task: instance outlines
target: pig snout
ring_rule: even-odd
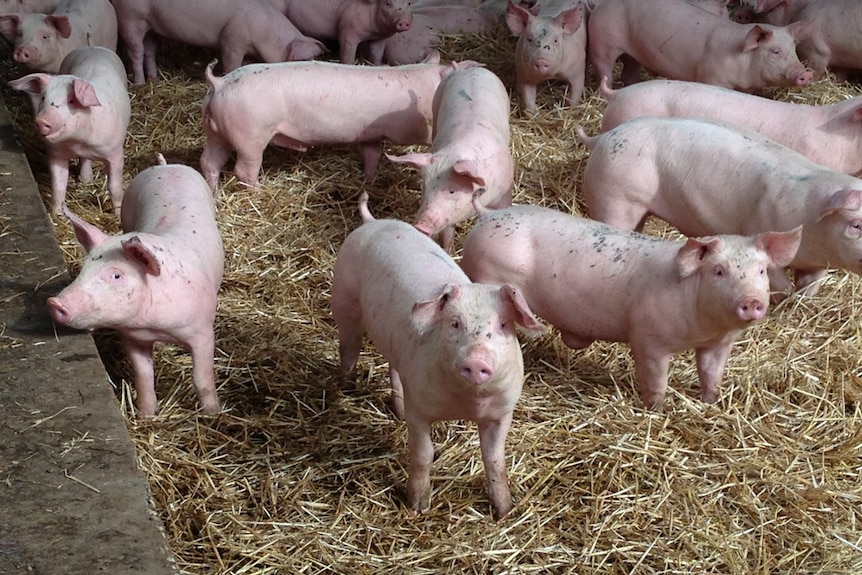
[[[397,20],[395,28],[399,32],[403,32],[409,30],[412,24],[412,16],[410,17],[402,17]]]
[[[14,50],[13,57],[16,62],[20,63],[25,64],[29,62],[34,59],[34,54],[32,49],[25,46],[21,46]]]
[[[552,65],[548,59],[544,58],[537,58],[532,61],[531,65],[535,71],[541,74],[547,74],[550,72]]]
[[[64,325],[68,325],[71,320],[71,314],[67,307],[56,297],[51,297],[47,299],[47,303],[50,315],[55,322]]]
[[[757,297],[747,297],[737,305],[736,312],[739,319],[745,322],[758,321],[764,318],[766,314],[768,306],[765,300]]]
[[[55,132],[57,128],[57,123],[54,119],[41,114],[34,121],[37,129],[42,136],[47,138]]]
[[[466,381],[477,385],[481,385],[486,383],[492,379],[494,375],[494,371],[489,362],[484,358],[478,355],[472,355],[463,361],[459,367],[460,376]]]
[[[805,71],[796,75],[793,79],[794,85],[799,86],[805,86],[811,83],[813,79],[813,72],[810,70],[805,70]]]

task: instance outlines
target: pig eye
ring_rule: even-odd
[[[508,326],[508,322],[504,321],[503,320],[500,324],[500,328],[501,330],[505,330]]]
[[[722,266],[718,265],[714,267],[714,269],[713,273],[715,277],[723,277],[725,272],[724,268]]]
[[[455,319],[450,323],[450,326],[454,329],[460,329],[461,325],[461,323],[459,320]]]

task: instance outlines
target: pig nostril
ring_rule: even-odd
[[[482,360],[474,359],[476,360],[469,360],[463,364],[460,370],[461,377],[467,381],[476,384],[483,384],[489,381],[493,376],[493,370]]]

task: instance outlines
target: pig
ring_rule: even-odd
[[[465,419],[477,422],[489,496],[495,518],[504,517],[513,507],[505,465],[505,441],[523,385],[523,361],[515,330],[516,323],[531,332],[542,332],[543,326],[531,312],[518,289],[510,285],[495,286],[472,284],[451,257],[426,236],[404,221],[388,219],[376,221],[366,209],[367,194],[360,202],[363,224],[348,235],[340,250],[333,269],[331,310],[339,333],[340,373],[344,376],[351,371],[360,353],[363,334],[366,330],[377,349],[389,363],[393,405],[396,415],[407,423],[410,458],[407,502],[413,513],[429,509],[431,492],[430,474],[434,450],[431,439],[431,423],[440,420]]]
[[[79,274],[71,284],[46,302],[54,322],[80,329],[111,328],[119,332],[123,346],[132,364],[137,410],[142,416],[153,416],[157,411],[152,354],[155,341],[180,344],[192,354],[194,384],[202,411],[212,414],[220,410],[214,375],[214,324],[219,286],[223,275],[224,254],[215,216],[215,204],[207,184],[195,169],[179,164],[167,164],[160,157],[160,165],[146,168],[131,180],[123,205],[121,222],[124,234],[111,236],[66,209],[77,238],[87,253]]]
[[[115,51],[117,44],[117,18],[113,5],[107,0],[62,0],[51,14],[32,13],[26,14],[9,14],[0,16],[0,33],[14,44],[13,58],[17,62],[34,70],[50,73],[58,73],[65,57],[76,48],[92,46],[101,46]]]
[[[862,95],[833,104],[816,106],[781,101],[699,83],[659,79],[647,81],[617,90],[611,90],[603,78],[600,87],[608,102],[602,117],[601,131],[607,131],[630,119],[643,116],[674,117],[692,117],[728,123],[753,130],[804,155],[811,160],[831,169],[850,174],[859,174],[862,170]]]
[[[9,82],[9,86],[28,94],[34,113],[34,125],[47,144],[52,193],[52,210],[56,215],[62,212],[68,185],[70,159],[80,157],[80,177],[82,181],[91,181],[93,177],[91,161],[98,160],[106,163],[108,187],[114,211],[119,215],[123,197],[124,143],[131,116],[131,108],[123,62],[113,51],[102,47],[84,47],[74,50],[66,56],[57,75],[42,73],[34,73]]]
[[[517,4],[509,4],[506,21],[511,32],[519,37],[515,51],[515,63],[518,89],[525,109],[531,113],[536,112],[536,97],[537,85],[546,80],[557,79],[565,81],[569,85],[568,104],[575,105],[580,101],[585,79],[587,38],[585,8],[580,0],[547,0],[540,2],[537,15]]]
[[[0,0],[0,14],[27,14],[34,13],[49,14],[53,12],[62,0]]]
[[[409,29],[412,23],[411,0],[270,0],[305,34],[323,41],[337,40],[339,47],[339,58],[342,63],[351,64],[356,63],[357,49],[360,43],[367,42],[372,64],[379,65],[383,62],[384,39]]]
[[[603,0],[592,12],[588,22],[589,58],[600,77],[613,78],[613,65],[620,56],[625,56],[622,77],[624,83],[630,84],[639,80],[640,64],[654,73],[671,79],[696,81],[744,91],[753,91],[769,86],[803,86],[811,82],[813,75],[796,57],[796,42],[807,36],[813,27],[812,22],[801,22],[782,27],[756,24],[744,25],[716,15],[682,0]]]
[[[862,4],[855,0],[770,0],[757,3],[756,10],[764,13],[766,22],[776,25],[788,25],[792,23],[811,20],[817,23],[815,30],[798,47],[798,54],[814,72],[816,77],[822,77],[828,69],[834,72],[842,81],[849,71],[862,69],[862,42],[859,37],[859,32],[862,27]]]
[[[659,239],[544,207],[520,205],[482,214],[465,239],[461,266],[472,281],[491,284],[504,283],[519,286],[531,311],[559,329],[564,343],[574,349],[586,348],[595,340],[628,342],[634,360],[636,381],[641,401],[648,408],[661,411],[667,388],[670,357],[675,353],[694,348],[700,383],[700,400],[715,403],[733,342],[745,327],[766,317],[769,304],[767,268],[786,265],[793,257],[800,243],[801,227],[788,232],[767,232],[753,236],[723,235],[677,240]]]
[[[862,180],[815,164],[800,154],[752,131],[690,118],[644,118],[630,120],[592,139],[578,128],[578,137],[591,151],[584,171],[582,193],[591,217],[624,229],[641,229],[647,216],[654,215],[668,222],[685,235],[703,235],[725,233],[746,235],[773,230],[786,230],[803,225],[802,241],[797,254],[786,267],[794,272],[796,289],[808,295],[816,294],[827,268],[842,268],[860,274],[862,267]],[[783,269],[771,271],[772,288],[779,292],[774,299],[780,299],[793,286]]]
[[[435,52],[441,35],[446,34],[473,34],[487,32],[493,25],[480,10],[470,6],[454,5],[452,6],[435,6],[413,10],[413,20],[409,29],[395,34],[383,40],[383,62],[392,65],[401,65],[421,62]]]
[[[304,35],[267,0],[245,0],[238,2],[231,0],[114,0],[121,37],[126,45],[132,69],[133,83],[140,84],[147,78],[156,80],[155,44],[150,35],[154,34],[192,45],[220,49],[222,65],[226,73],[242,65],[246,56],[269,62],[310,60],[326,52],[326,47],[319,41]]]
[[[400,156],[386,155],[390,160],[420,170],[422,179],[422,198],[415,224],[419,230],[431,236],[440,233],[440,244],[448,251],[452,247],[456,225],[475,214],[471,198],[477,190],[482,189],[481,203],[486,207],[499,208],[511,204],[514,175],[514,163],[510,149],[510,98],[500,79],[485,68],[475,67],[454,71],[443,80],[434,95],[432,144],[430,152],[418,152]]]
[[[222,77],[212,75],[212,65],[208,66],[205,75],[211,86],[203,101],[203,124],[207,139],[200,161],[200,169],[215,192],[220,172],[233,150],[237,152],[235,170],[238,180],[256,187],[265,146],[270,143],[302,151],[314,145],[358,142],[362,153],[366,178],[371,179],[375,174],[382,151],[382,141],[386,139],[398,144],[426,144],[431,142],[432,103],[435,91],[443,78],[457,68],[477,65],[470,61],[443,65],[430,62],[398,67],[355,66],[328,62],[295,62],[248,65]]]

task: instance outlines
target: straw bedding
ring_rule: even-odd
[[[153,502],[184,574],[386,573],[722,573],[862,573],[862,383],[860,379],[859,278],[833,271],[816,297],[793,297],[773,308],[767,321],[746,331],[734,347],[718,403],[710,406],[697,401],[697,377],[691,353],[673,358],[665,413],[648,413],[639,405],[627,346],[600,342],[581,352],[567,349],[554,330],[533,339],[522,338],[527,378],[507,444],[508,467],[516,508],[501,522],[492,522],[475,426],[467,421],[436,424],[432,509],[413,518],[404,505],[407,462],[406,426],[390,412],[386,363],[367,343],[350,385],[337,379],[337,334],[329,310],[331,268],[342,240],[359,222],[355,202],[367,188],[375,216],[410,219],[418,207],[418,175],[384,160],[375,181],[364,185],[357,149],[344,145],[300,153],[272,148],[266,154],[260,189],[252,190],[228,178],[218,199],[219,223],[227,253],[217,324],[216,375],[225,412],[213,417],[197,413],[188,354],[171,346],[156,348],[158,417],[137,418],[129,385],[130,368],[114,334],[97,332],[97,341],[151,486]],[[587,152],[572,137],[577,123],[596,133],[604,104],[590,79],[584,101],[572,110],[561,106],[563,85],[540,87],[540,112],[531,118],[519,109],[513,92],[512,137],[517,166],[515,200],[582,214],[577,192]],[[160,82],[131,89],[134,117],[127,142],[127,181],[163,152],[169,161],[197,165],[204,142],[199,105],[206,88],[202,72],[212,53],[188,49],[164,51]],[[512,39],[504,29],[485,36],[446,39],[443,57],[481,59],[513,88]],[[74,182],[67,197],[72,210],[115,232],[103,176],[90,186]],[[45,201],[51,194],[43,146],[33,131],[23,98],[7,90],[7,96]],[[859,93],[858,86],[825,80],[803,90],[773,92],[774,97],[824,105]],[[74,276],[81,255],[68,225],[56,217],[56,229]],[[650,233],[674,233],[659,223],[650,224]]]

